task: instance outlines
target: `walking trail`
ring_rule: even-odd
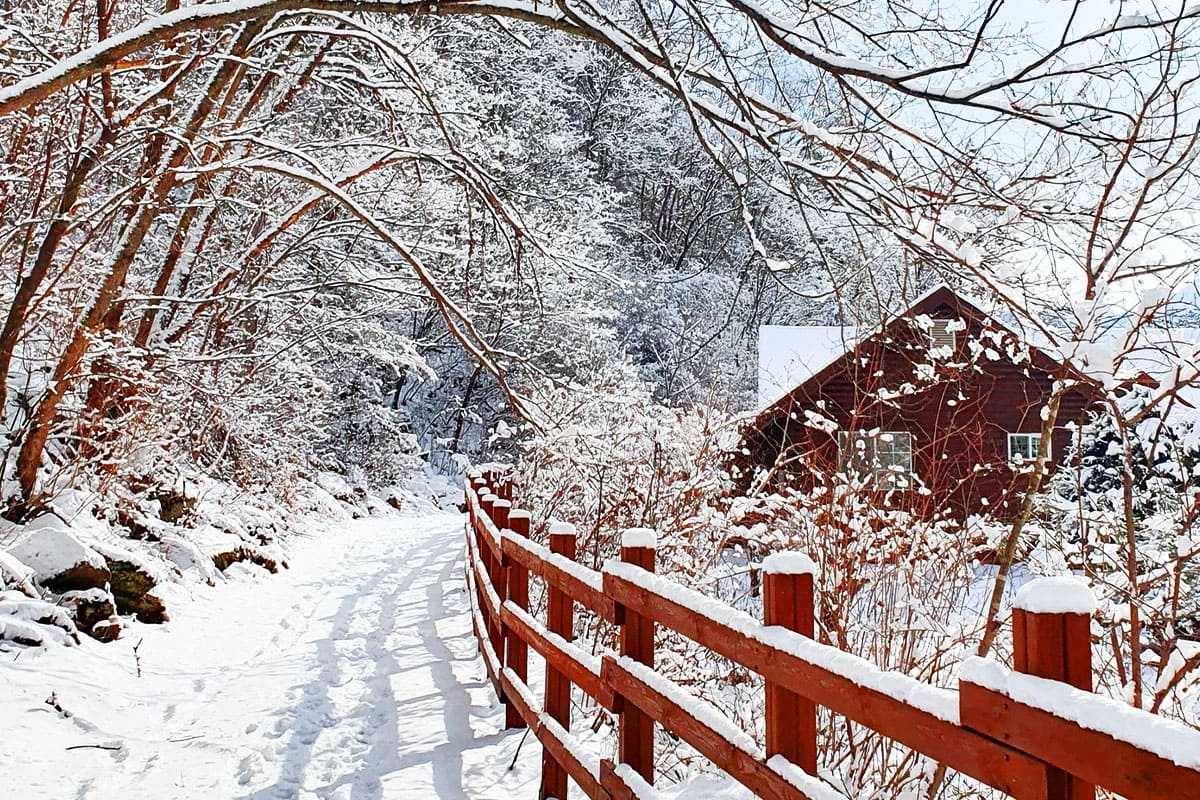
[[[502,732],[504,715],[488,683],[474,644],[462,563],[462,516],[442,513],[356,521],[294,544],[289,568],[274,576],[239,564],[234,579],[172,603],[172,621],[164,626],[135,626],[117,643],[0,656],[0,796],[94,800],[185,798],[265,800],[497,799],[535,797],[540,749],[532,736],[519,748],[521,734]],[[45,703],[52,693],[69,718]]]

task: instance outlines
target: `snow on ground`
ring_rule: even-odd
[[[173,600],[170,623],[160,626],[133,625],[119,642],[103,645],[86,639],[82,647],[0,653],[0,796],[17,797],[134,800],[156,798],[353,800],[535,797],[540,750],[532,736],[521,747],[515,770],[508,769],[522,736],[503,730],[504,714],[484,676],[473,639],[462,571],[462,517],[454,513],[350,521],[322,535],[293,540],[288,569],[275,576],[240,563],[238,579]],[[45,702],[53,695],[69,719]]]

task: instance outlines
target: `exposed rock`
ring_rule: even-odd
[[[122,626],[119,620],[115,618],[98,623],[87,633],[93,638],[103,643],[115,641],[120,637],[122,630]]]
[[[278,565],[275,560],[263,554],[246,547],[240,547],[230,551],[219,553],[213,556],[213,562],[222,573],[233,563],[246,561],[262,567],[273,574],[278,573]]]
[[[151,594],[147,593],[138,598],[132,600],[126,603],[127,613],[133,613],[139,621],[148,624],[162,624],[169,619],[165,604],[161,599]]]
[[[119,636],[121,628],[112,596],[104,590],[92,589],[93,590],[69,592],[63,595],[61,599],[63,606],[71,610],[77,629],[88,634],[94,638],[105,642],[114,640]]]
[[[174,523],[178,522],[194,510],[197,501],[180,491],[170,490],[162,490],[153,495],[154,499],[158,500],[160,507],[159,515],[162,520],[169,523]]]
[[[388,496],[386,502],[392,507],[398,511],[402,510],[403,503],[401,498],[393,494]]]
[[[141,514],[135,513],[123,508],[117,510],[117,523],[127,529],[132,539],[139,540],[157,541],[161,538],[159,534]]]
[[[54,592],[102,588],[110,577],[104,558],[78,540],[62,521],[52,516],[43,516],[28,524],[23,537],[7,550],[9,554],[33,570],[39,577],[39,583]]]
[[[138,565],[126,560],[109,559],[107,563],[111,576],[110,583],[117,610],[122,613],[134,613],[138,620],[145,623],[156,624],[164,622],[167,618],[165,605],[162,600],[148,593],[156,583],[155,578]]]

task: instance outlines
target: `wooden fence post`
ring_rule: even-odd
[[[494,504],[499,498],[485,487],[485,490],[479,496],[479,505],[484,514],[490,519],[494,519]]]
[[[810,638],[815,634],[814,594],[815,564],[806,555],[785,552],[773,554],[764,559],[762,567],[763,581],[764,624],[781,626]],[[817,770],[816,707],[813,702],[771,681],[765,682],[765,723],[767,756],[781,755],[813,776]]]
[[[502,571],[506,576],[506,588],[505,597],[527,613],[529,608],[528,589],[528,573],[525,567],[506,556],[502,556]],[[524,684],[528,685],[528,645],[517,635],[506,629],[504,633],[506,644],[506,652],[505,663]],[[511,509],[507,517],[508,528],[514,535],[528,538],[531,516],[527,510]],[[526,727],[526,723],[514,704],[510,703],[506,709],[506,728],[519,728]]]
[[[501,606],[505,601],[507,593],[506,569],[503,567],[500,555],[488,549],[488,572],[494,590]],[[492,643],[501,669],[507,665],[506,645],[509,637],[499,617],[492,621],[490,633]],[[508,527],[511,502],[497,497],[492,504],[492,519],[498,532],[502,532]],[[506,706],[506,721],[515,713],[507,697],[502,693],[500,699]]]
[[[545,711],[566,730],[570,731],[571,709],[571,685],[568,679],[547,660],[545,670]],[[567,641],[574,641],[574,603],[570,596],[555,586],[549,586],[547,594],[547,629]],[[542,759],[542,774],[539,800],[566,800],[568,787],[566,770],[544,749]],[[551,551],[573,561],[576,557],[577,540],[574,526],[564,522],[551,522],[549,528],[549,546]]]
[[[1014,669],[1019,672],[1063,682],[1088,692],[1093,690],[1090,622],[1096,601],[1089,588],[1080,580],[1071,577],[1036,578],[1023,586],[1015,595],[1013,612]],[[1047,800],[1095,800],[1095,787],[1059,769],[1047,766]]]
[[[628,765],[651,785],[654,777],[653,719],[630,702],[621,702],[619,711],[618,758],[620,762]],[[620,631],[620,654],[652,668],[654,661],[654,622],[626,608]],[[636,528],[627,530],[623,533],[620,553],[621,561],[635,565],[650,572],[655,570],[656,533],[652,530]]]
[[[489,561],[489,550],[485,541],[485,522],[483,518],[492,519],[492,504],[495,498],[488,489],[485,481],[477,491],[478,517],[476,521],[475,535],[476,549],[480,567],[483,575],[490,576]],[[487,605],[484,599],[485,588],[480,580],[476,580],[479,603],[480,614],[487,628],[484,633],[488,635],[490,640],[491,622]]]

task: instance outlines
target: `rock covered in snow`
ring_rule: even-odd
[[[203,580],[207,581],[213,579],[215,571],[213,560],[205,555],[195,543],[178,536],[163,536],[160,542],[159,548],[165,558],[176,566],[183,573],[195,572]]]
[[[53,643],[67,645],[78,644],[80,640],[77,628],[65,608],[37,599],[32,599],[16,592],[0,592],[0,641],[10,641],[27,646],[43,646]]]
[[[104,558],[92,548],[82,543],[63,521],[54,516],[47,515],[38,518],[26,525],[23,536],[7,551],[9,555],[33,570],[40,584],[55,592],[101,588],[108,582],[110,575]]]
[[[35,576],[35,571],[10,554],[4,551],[0,551],[0,590],[12,588],[30,597],[38,597],[33,581]]]

